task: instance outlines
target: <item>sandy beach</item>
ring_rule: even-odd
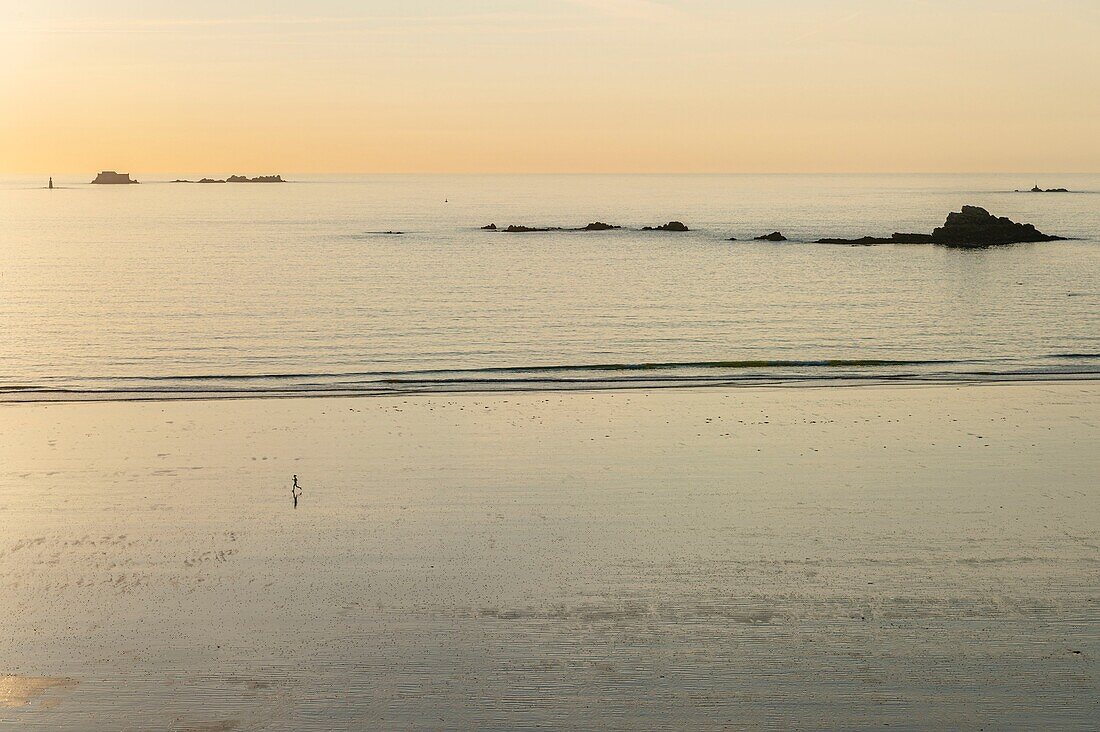
[[[766,388],[173,402],[2,405],[0,414],[0,728],[26,730],[588,729],[922,728],[927,729],[1094,728],[1100,711],[1100,382],[1081,381],[977,386]],[[293,473],[305,489],[296,510],[289,492]]]

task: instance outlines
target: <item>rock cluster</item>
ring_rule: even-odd
[[[879,244],[900,243],[912,244],[923,243],[934,243],[932,234],[899,233],[895,233],[890,237],[886,238],[867,236],[856,239],[828,238],[819,239],[814,243],[860,245],[866,246]]]
[[[686,225],[679,221],[670,221],[669,223],[654,227],[647,226],[642,229],[644,231],[686,232],[691,231]]]
[[[506,233],[525,233],[540,232],[563,231],[588,232],[613,230],[622,228],[618,226],[601,222],[592,222],[583,227],[567,229],[560,227],[535,227],[520,225],[511,225],[502,231]],[[481,228],[482,230],[493,231],[499,230],[495,224],[490,224]]]
[[[225,179],[216,179],[204,177],[198,181],[179,179],[172,181],[174,183],[200,183],[204,184],[223,183],[282,183],[286,181],[279,175],[259,176],[254,178],[238,175],[233,175]]]
[[[950,213],[943,226],[936,228],[931,234],[913,233],[895,233],[888,237],[866,236],[854,239],[834,238],[819,238],[816,243],[867,246],[881,244],[935,244],[952,247],[971,248],[1017,243],[1057,241],[1064,238],[1041,233],[1031,224],[1016,223],[1007,218],[993,216],[983,208],[967,205],[959,212]],[[580,228],[538,227],[511,225],[502,231],[512,233],[568,231],[579,232],[606,231],[621,227],[597,221]],[[688,232],[689,228],[680,221],[671,221],[664,225],[642,227],[643,231]],[[755,237],[756,241],[782,242],[789,241],[781,232],[777,231],[768,234]],[[498,231],[496,224],[489,224],[481,229],[492,231]],[[738,241],[735,237],[728,241]]]
[[[1005,217],[995,217],[983,208],[975,206],[963,206],[961,212],[953,212],[949,214],[944,225],[935,229],[931,235],[934,243],[953,247],[980,247],[1018,243],[1061,241],[1062,237],[1047,235],[1037,230],[1033,225],[1017,223]]]
[[[1027,192],[1036,193],[1067,193],[1071,192],[1068,189],[1062,188],[1042,189],[1037,185]],[[1015,192],[1020,193],[1021,192],[1018,188]]]
[[[983,208],[975,206],[963,206],[961,212],[950,212],[943,226],[937,228],[930,234],[895,233],[890,238],[883,238],[867,236],[856,239],[827,238],[818,240],[819,243],[856,245],[893,244],[935,244],[952,247],[971,248],[1020,243],[1058,241],[1064,238],[1044,234],[1030,224],[1016,223],[1005,217],[995,217]]]
[[[281,175],[276,175],[260,176],[252,178],[248,178],[247,176],[233,175],[226,179],[226,182],[231,183],[280,183],[285,182],[281,177]]]

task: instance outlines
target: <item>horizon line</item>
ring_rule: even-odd
[[[264,175],[301,176],[532,176],[754,176],[867,175],[1018,175],[1023,176],[1100,175],[1100,171],[1072,170],[1050,171],[1022,170],[1001,171],[993,170],[946,171],[925,171],[903,170],[877,171],[849,170],[819,171],[644,171],[339,171],[285,171],[277,169],[250,169],[240,167],[225,175],[235,175],[239,169],[247,174],[257,174],[258,170]],[[190,175],[221,175],[220,172],[193,170],[170,172],[162,170],[143,170],[124,166],[90,171],[0,171],[0,178],[44,176],[94,176],[102,171],[112,170],[133,175],[171,176]]]

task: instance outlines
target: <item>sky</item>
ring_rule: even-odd
[[[1095,0],[192,0],[51,0],[0,0],[0,173],[125,171],[189,173],[592,172],[1100,172],[1100,3]]]

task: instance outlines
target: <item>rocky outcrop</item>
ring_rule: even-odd
[[[961,211],[949,214],[943,226],[936,228],[932,234],[908,233],[895,233],[889,237],[866,236],[852,239],[840,238],[821,238],[816,243],[861,246],[884,244],[935,244],[953,247],[982,247],[1016,243],[1056,241],[1064,238],[1041,233],[1033,225],[1017,223],[1003,217],[995,217],[983,208],[972,206],[963,206]],[[621,228],[604,222],[593,222],[581,228],[541,227],[511,225],[502,231],[510,233],[549,232],[565,231],[578,232],[604,231]],[[689,228],[680,221],[672,221],[667,224],[654,227],[643,227],[643,231],[688,232]],[[789,241],[781,232],[777,231],[755,238],[756,241],[781,242]],[[498,231],[496,224],[488,224],[483,230]]]
[[[226,179],[226,182],[231,183],[281,183],[285,182],[281,177],[281,175],[260,176],[252,178],[248,178],[247,176],[233,175]]]
[[[894,233],[890,238],[890,243],[909,244],[924,244],[933,243],[933,238],[931,234],[909,233]]]
[[[679,221],[670,221],[669,223],[654,227],[643,227],[642,231],[654,231],[677,232],[687,232],[691,230],[686,225]]]
[[[560,231],[560,228],[544,227],[546,228],[538,227],[532,227],[520,225],[509,225],[504,231],[507,233],[532,233],[539,232]]]
[[[867,246],[881,244],[919,244],[934,243],[931,234],[895,233],[891,237],[885,238],[867,236],[855,239],[831,238],[818,239],[815,243],[861,246]]]
[[[522,233],[545,232],[562,231],[585,232],[604,231],[618,229],[622,227],[600,222],[594,222],[580,228],[567,229],[560,227],[535,227],[519,225],[511,225],[502,231],[506,233]],[[491,224],[482,228],[482,230],[494,231],[498,230],[495,224]]]
[[[931,235],[933,243],[955,247],[981,247],[1019,243],[1044,242],[1062,240],[1063,238],[1042,233],[1030,224],[1016,223],[1005,217],[995,217],[983,208],[975,206],[963,206],[961,212],[953,212],[949,214],[944,225],[935,229]]]
[[[818,239],[817,243],[867,246],[881,244],[935,244],[952,247],[971,248],[1020,243],[1057,241],[1064,238],[1041,233],[1031,224],[1016,223],[1005,217],[995,217],[983,208],[975,206],[963,206],[961,211],[949,214],[944,225],[935,229],[932,234],[896,233],[888,238],[867,236],[855,239],[833,238]]]
[[[131,179],[129,174],[123,173],[118,173],[114,171],[101,171],[91,183],[103,185],[128,184],[137,184],[138,181]]]
[[[1037,185],[1027,192],[1036,193],[1069,193],[1070,191],[1064,188],[1042,189]],[[1024,192],[1017,189],[1015,192],[1019,193]]]
[[[280,175],[262,176],[251,178],[245,176],[233,175],[226,179],[215,179],[205,177],[196,182],[202,184],[225,183],[281,183],[285,182]],[[171,182],[174,183],[194,183],[197,181],[178,179]]]

